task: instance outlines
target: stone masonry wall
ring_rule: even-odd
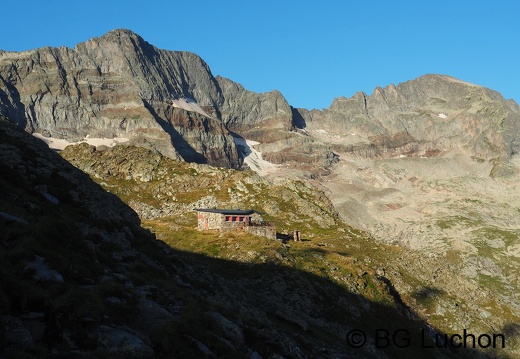
[[[249,226],[249,221],[225,221],[225,216],[219,213],[205,212],[198,212],[198,230],[202,231],[205,230],[221,230],[226,231],[239,230],[243,230],[249,233],[275,240],[276,238],[276,227],[272,226]],[[256,218],[256,223],[260,223],[260,216]]]
[[[222,224],[222,230],[230,230],[243,229],[247,227],[248,227],[249,224],[248,221],[238,221],[234,222],[228,221],[224,221]]]
[[[265,237],[271,239],[276,240],[276,227],[274,226],[248,226],[243,228],[249,233],[256,235]]]
[[[218,230],[222,229],[222,227],[224,220],[223,215],[219,213],[203,212],[198,212],[198,230],[209,230],[214,229]]]

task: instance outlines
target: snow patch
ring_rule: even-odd
[[[196,112],[203,115],[207,117],[210,117],[195,100],[188,98],[179,98],[181,99],[176,99],[172,100],[172,104],[174,108],[175,107],[183,109],[187,111]]]
[[[84,140],[76,142],[70,142],[66,140],[62,139],[54,138],[50,137],[46,137],[41,134],[37,133],[33,133],[33,136],[45,142],[51,149],[56,150],[64,150],[67,146],[82,143],[87,143],[96,147],[101,146],[105,146],[112,147],[116,145],[122,143],[130,141],[128,138],[118,137],[110,139],[106,138],[91,138],[88,134]]]
[[[248,165],[251,169],[261,176],[265,176],[266,175],[274,172],[279,169],[279,165],[274,164],[262,158],[262,153],[251,147],[260,144],[260,142],[248,140],[242,138],[234,137],[233,138],[237,147],[242,154],[244,159],[244,163]]]
[[[448,117],[445,113],[441,113],[437,115],[439,116],[437,117],[443,118],[444,119]]]

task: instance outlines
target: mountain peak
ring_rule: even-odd
[[[429,82],[436,81],[444,82],[461,84],[478,87],[482,87],[481,86],[468,82],[459,79],[448,75],[440,74],[426,74],[422,76],[421,76],[416,79],[410,81],[425,81]]]
[[[144,40],[141,36],[134,32],[128,29],[120,28],[119,29],[115,29],[108,32],[101,36],[99,39],[108,42],[123,41],[126,39],[131,39],[139,41],[144,41]]]
[[[100,46],[107,47],[109,48],[114,46],[125,49],[129,50],[132,48],[136,49],[139,48],[154,48],[152,45],[145,41],[142,37],[130,30],[121,28],[110,31],[98,38],[96,37],[90,39],[83,43],[78,44],[74,49],[80,49],[83,45],[89,48],[96,48]]]
[[[140,36],[131,30],[130,29],[122,28],[118,28],[116,29],[108,31],[105,35],[101,36],[103,37],[116,36],[120,36],[139,37],[140,39]]]

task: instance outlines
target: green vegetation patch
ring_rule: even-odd
[[[473,218],[460,215],[455,216],[451,216],[445,217],[436,221],[437,226],[442,229],[451,229],[457,227],[468,228],[477,227],[483,223],[478,219]]]
[[[502,240],[506,248],[517,243],[520,237],[520,230],[516,229],[510,229],[500,228],[492,226],[486,226],[472,231],[472,235],[476,238],[481,240],[485,242],[495,240]]]

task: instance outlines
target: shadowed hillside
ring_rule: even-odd
[[[208,244],[234,244],[236,254],[246,254],[238,260],[223,260],[211,255],[173,249],[140,227],[136,213],[33,138],[1,119],[0,136],[2,174],[0,195],[1,231],[0,347],[3,357],[126,357],[151,358],[155,357],[302,358],[396,358],[477,356],[472,350],[450,352],[444,349],[423,348],[419,338],[422,332],[429,338],[436,331],[425,326],[407,306],[403,304],[390,283],[362,262],[352,257],[349,264],[335,270],[336,277],[314,274],[305,267],[314,265],[319,272],[327,269],[320,261],[300,259],[320,257],[327,251],[316,248],[299,247],[235,233],[223,237],[216,234],[193,234],[183,240],[192,242],[201,253]],[[404,348],[384,345],[373,336],[378,328],[394,332],[401,328],[410,333],[410,344],[399,342]],[[360,329],[367,333],[366,343],[358,349],[352,347],[361,344],[353,329]],[[248,245],[255,247],[264,258],[246,259]],[[351,254],[346,247],[338,256],[348,258]],[[163,236],[174,231],[161,232],[158,226],[158,235]],[[487,350],[488,357],[499,357]]]
[[[266,261],[233,261],[172,249],[139,226],[139,221],[133,211],[33,138],[2,119],[0,123],[2,182],[0,193],[1,237],[0,346],[3,357],[111,356],[128,357],[249,357],[324,358],[357,357],[361,358],[454,357],[446,350],[420,348],[417,335],[424,331],[429,338],[433,331],[423,325],[395,295],[391,287],[377,277],[370,268],[361,263],[351,268],[360,272],[356,279],[362,287],[371,287],[374,299],[355,293],[333,280],[310,273],[289,262],[300,255],[321,255],[318,249],[294,249],[281,243],[231,234],[220,240],[265,247]],[[394,347],[377,348],[373,333],[379,328],[391,331],[405,328],[413,339],[405,350]],[[349,347],[346,335],[356,327],[368,333],[366,344],[360,348]],[[193,236],[193,242],[215,241],[216,235]]]

